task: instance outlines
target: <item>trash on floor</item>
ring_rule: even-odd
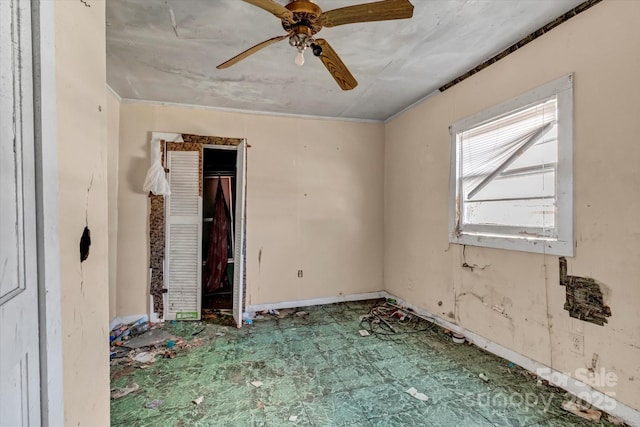
[[[426,395],[417,391],[418,390],[413,387],[412,387],[405,391],[405,392],[417,399],[425,402],[429,400],[429,397]]]
[[[616,417],[612,415],[608,415],[608,417],[607,418],[609,422],[615,425],[625,425],[625,421],[620,418]]]
[[[253,318],[255,314],[254,313],[244,312],[242,316],[243,320],[245,324],[250,325],[253,323]]]
[[[292,422],[293,422],[297,421],[298,417],[298,416],[293,415],[289,417],[289,421]]]
[[[488,382],[489,380],[489,379],[484,373],[480,373],[479,376],[479,378],[485,382]]]
[[[217,323],[227,324],[230,325],[235,324],[232,311],[228,309],[203,309],[201,317],[203,321],[214,321]]]
[[[588,408],[578,403],[568,400],[567,400],[562,403],[561,407],[566,411],[570,412],[582,418],[596,422],[599,421],[602,415],[602,412],[597,410]]]
[[[465,336],[462,334],[457,333],[453,333],[452,336],[452,341],[457,344],[463,344],[465,341]]]
[[[474,414],[481,423],[488,419],[502,425],[505,415],[501,405],[494,419],[492,407],[482,407],[483,414],[476,414],[477,399],[447,399],[461,394],[456,391],[486,392],[489,385],[509,393],[503,396],[512,396],[532,389],[556,403],[551,411],[533,411],[530,405],[509,405],[508,419],[521,424],[553,425],[552,415],[560,424],[575,425],[585,421],[573,414],[560,409],[560,403],[566,399],[564,390],[553,388],[545,381],[536,386],[538,375],[472,345],[454,344],[438,324],[403,307],[404,320],[392,315],[399,309],[382,300],[280,310],[276,314],[262,313],[266,320],[256,320],[253,327],[224,327],[218,322],[206,322],[206,330],[193,338],[193,332],[201,329],[205,322],[180,321],[151,327],[161,328],[177,337],[174,348],[145,348],[129,351],[126,355],[111,362],[112,388],[122,388],[136,381],[141,390],[111,402],[111,421],[114,426],[140,426],[144,425],[186,427],[197,424],[205,426],[250,425],[263,420],[270,425],[351,425],[392,424],[397,419],[399,425],[474,425]],[[391,404],[399,410],[391,414],[384,405],[371,405],[372,392],[381,398],[396,396]],[[153,353],[157,361],[153,365],[136,362],[131,358],[142,351]],[[431,410],[401,411],[402,401]],[[360,369],[364,364],[362,358],[375,367],[375,375]],[[361,403],[378,411],[375,415],[356,408]],[[152,403],[150,407],[157,410],[142,410],[153,399],[163,399],[166,404]],[[344,385],[343,372],[349,380],[349,393],[334,384]],[[162,359],[168,350],[177,352],[176,360]],[[308,318],[299,318],[293,313],[304,310],[310,314]],[[359,329],[367,330],[373,336],[360,339]],[[479,373],[485,373],[491,384],[478,381]],[[197,406],[192,400],[202,395],[206,401]],[[378,317],[384,318],[394,329],[394,334]],[[259,380],[264,383],[259,389],[249,383]],[[232,412],[226,402],[234,402]],[[297,416],[296,421],[286,421],[292,416]]]
[[[259,381],[254,381],[250,383],[252,385],[257,388],[261,387],[263,384],[263,382]]]
[[[151,409],[157,409],[161,405],[163,401],[161,400],[155,399],[145,405],[146,408]]]
[[[115,345],[120,345],[123,341],[127,340],[131,337],[138,335],[150,329],[150,325],[146,317],[143,317],[132,323],[128,324],[123,324],[121,323],[112,328],[110,335],[110,343],[113,343]]]
[[[359,333],[362,337],[369,336],[370,334],[367,330],[361,329],[360,331],[359,329]]]
[[[153,354],[149,352],[145,352],[143,351],[133,356],[133,359],[137,362],[146,364],[153,363],[155,362],[155,358]]]
[[[199,397],[195,399],[192,401],[196,406],[201,404],[203,402],[204,398],[204,396],[199,396]]]
[[[146,332],[141,335],[131,339],[125,342],[122,346],[133,349],[144,347],[156,346],[164,343],[171,340],[175,342],[175,337],[167,332],[161,329],[154,329]]]
[[[421,315],[406,307],[402,307],[387,300],[386,301],[371,308],[368,314],[359,316],[360,325],[360,329],[366,331],[370,334],[382,339],[387,336],[394,335],[412,333],[425,332],[435,327],[435,324],[433,319]]]
[[[139,387],[137,383],[133,383],[128,386],[111,390],[111,399],[118,399],[138,390],[139,390]]]

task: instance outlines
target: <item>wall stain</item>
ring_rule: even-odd
[[[605,286],[592,278],[587,277],[573,276],[567,274],[567,261],[565,257],[559,257],[560,281],[560,285],[566,287],[566,301],[564,305],[564,309],[569,311],[570,317],[603,326],[608,322],[606,318],[611,316],[611,309],[604,302],[602,287]]]

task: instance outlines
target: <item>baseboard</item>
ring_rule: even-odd
[[[262,304],[248,305],[245,310],[249,312],[253,312],[266,311],[274,309],[281,309],[328,304],[351,301],[369,300],[370,299],[386,298],[389,294],[384,291],[379,291],[377,292],[373,292],[357,294],[335,296],[311,299],[280,302]]]
[[[383,292],[384,297],[395,299],[399,305],[409,308],[419,315],[433,319],[435,323],[454,332],[462,334],[472,343],[529,371],[572,394],[589,402],[595,407],[623,420],[632,427],[640,427],[640,411],[614,399],[607,395],[580,381],[516,352],[446,320],[387,292]]]

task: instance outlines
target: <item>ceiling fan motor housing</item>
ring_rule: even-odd
[[[296,29],[301,26],[308,28],[312,36],[322,29],[322,25],[316,24],[315,22],[322,13],[322,9],[318,6],[309,0],[294,0],[285,6],[285,8],[292,12],[293,20],[285,19],[282,20],[282,25],[285,31],[289,32],[293,31],[297,33]]]

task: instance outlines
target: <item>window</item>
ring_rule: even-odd
[[[454,243],[572,256],[574,248],[573,237],[573,195],[572,74],[451,125],[450,241]]]

